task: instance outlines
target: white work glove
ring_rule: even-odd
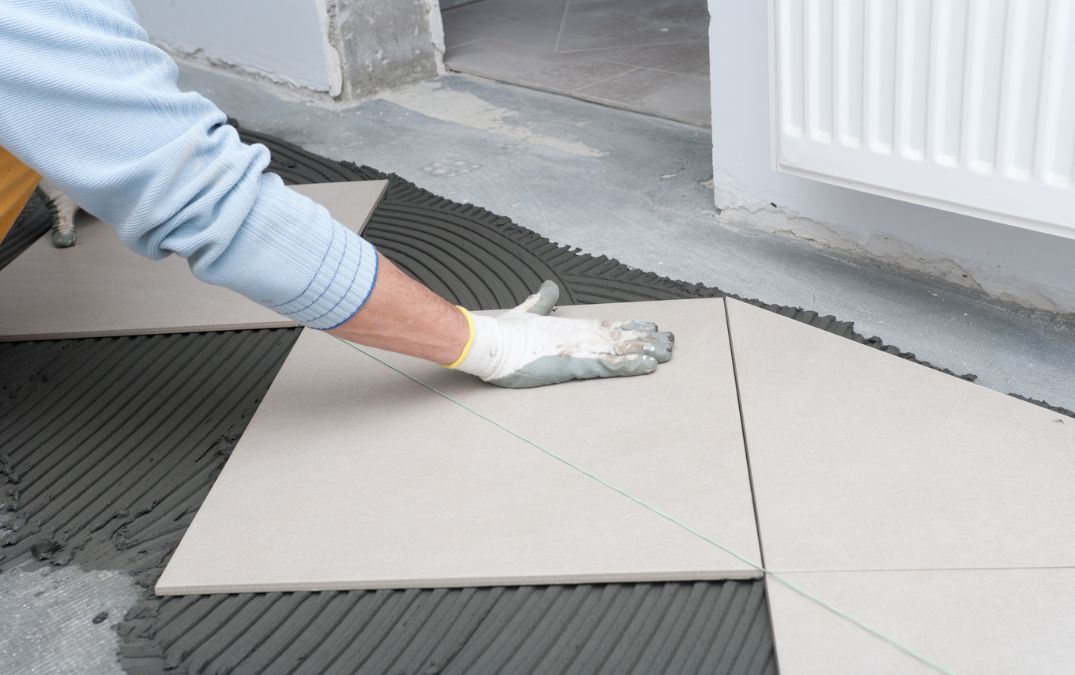
[[[657,326],[650,322],[630,321],[620,322],[547,316],[558,300],[559,290],[555,283],[545,280],[539,291],[515,308],[497,316],[474,315],[461,308],[471,325],[471,339],[458,360],[448,366],[476,376],[489,383],[503,387],[524,388],[554,384],[576,379],[647,374],[671,358],[674,338],[671,332],[658,332]]]

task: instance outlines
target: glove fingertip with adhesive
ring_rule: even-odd
[[[546,316],[553,308],[560,292],[555,283],[546,281],[538,292],[529,297],[517,307],[497,316],[475,315],[461,307],[468,320],[470,337],[460,357],[448,366],[476,376],[494,385],[513,388],[527,388],[559,383],[571,380],[648,374],[654,372],[659,364],[671,359],[674,337],[671,333],[658,331],[656,324],[641,321],[615,322]]]

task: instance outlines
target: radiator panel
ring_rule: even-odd
[[[1075,0],[771,0],[773,159],[777,170],[900,199],[1075,238]]]

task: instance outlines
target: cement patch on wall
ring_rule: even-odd
[[[328,0],[329,32],[330,40],[340,53],[343,78],[343,97],[348,98],[362,98],[383,90],[434,78],[442,70],[443,32],[436,0]]]

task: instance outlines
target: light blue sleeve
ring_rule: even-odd
[[[59,186],[86,210],[113,226],[126,245],[150,259],[175,254],[185,257],[198,278],[236,291],[296,321],[317,328],[331,328],[347,320],[362,307],[377,281],[377,256],[373,246],[334,221],[324,208],[286,188],[278,176],[262,173],[270,158],[266,147],[244,145],[221,111],[201,95],[178,91],[176,65],[164,52],[149,43],[131,5],[124,0],[1,0],[0,5],[0,145]]]

